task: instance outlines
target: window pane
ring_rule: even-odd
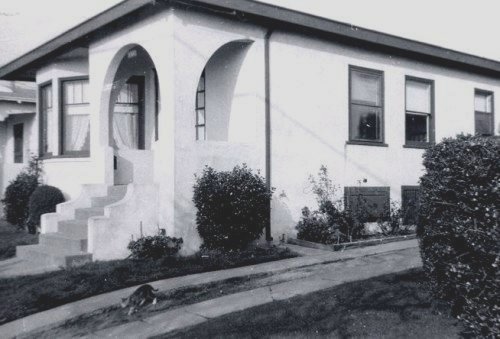
[[[206,140],[205,135],[205,126],[199,126],[196,128],[197,134],[197,140]]]
[[[49,138],[52,134],[54,125],[52,119],[53,119],[52,112],[52,85],[47,85],[41,88],[41,104],[40,102],[41,110],[41,128],[42,132],[41,139],[41,151],[42,155],[53,152],[53,147],[52,143]]]
[[[475,96],[475,111],[483,112],[492,113],[492,95],[490,94],[476,91]]]
[[[204,125],[205,123],[205,110],[203,109],[198,109],[197,112],[197,125]]]
[[[205,106],[205,93],[203,92],[199,92],[201,93],[197,93],[197,108],[204,108]]]
[[[22,163],[23,161],[23,155],[24,141],[23,143],[24,131],[23,125],[22,123],[20,124],[16,124],[13,126],[14,142],[14,163]]]
[[[421,142],[428,142],[428,116],[424,115],[406,114],[406,141]]]
[[[491,113],[486,113],[476,112],[475,115],[475,133],[480,135],[489,136],[493,134],[493,128],[492,119],[493,117]]]
[[[372,222],[387,218],[390,211],[390,194],[389,189],[382,187],[345,187],[345,198],[348,210],[362,220],[362,222]]]
[[[352,70],[351,77],[351,94],[352,102],[365,104],[377,106],[381,106],[382,100],[382,79],[381,75],[366,73],[356,70]]]
[[[351,105],[351,119],[350,123],[351,133],[351,138],[355,140],[381,141],[381,130],[380,132],[381,116],[382,112],[381,108],[363,106],[355,105]]]
[[[431,113],[431,83],[422,82],[411,80],[407,80],[406,85],[406,110],[414,111],[418,112]]]
[[[64,145],[65,151],[90,151],[90,123],[88,114],[83,115],[81,114],[74,114],[72,115],[66,115],[65,119],[64,134]]]

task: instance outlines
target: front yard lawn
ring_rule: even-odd
[[[8,322],[28,315],[103,293],[153,281],[192,274],[244,266],[294,257],[298,255],[285,248],[273,247],[265,248],[258,247],[248,250],[221,254],[213,254],[207,257],[203,257],[199,254],[187,257],[168,257],[156,260],[121,260],[90,263],[80,267],[35,275],[0,279],[0,324]]]
[[[29,245],[38,243],[38,235],[30,234],[23,230],[20,230],[16,227],[11,225],[4,220],[0,219],[0,260],[8,259],[9,258],[15,256],[15,250],[16,246],[21,245]]]
[[[433,302],[429,291],[426,287],[422,270],[417,269],[337,286],[333,288],[283,301],[278,301],[218,318],[188,329],[167,334],[161,338],[262,338],[279,337],[308,338],[312,337],[345,338],[458,338],[462,329],[449,314],[448,306]]]

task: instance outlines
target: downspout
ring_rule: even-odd
[[[266,158],[266,181],[267,187],[270,191],[272,187],[271,182],[271,101],[270,94],[271,96],[270,71],[270,38],[274,31],[271,27],[266,33],[264,39],[265,47],[265,124],[266,144],[265,148]],[[269,207],[269,221],[266,226],[265,237],[266,235],[266,241],[272,241],[273,239],[271,235],[271,204]]]

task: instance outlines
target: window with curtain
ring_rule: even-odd
[[[206,99],[206,91],[205,84],[206,80],[205,75],[205,69],[200,78],[196,94],[196,126],[195,124],[196,132],[196,140],[206,140]]]
[[[141,108],[140,87],[139,83],[129,81],[123,85],[117,97],[114,108],[113,121],[113,134],[115,146],[120,149],[143,149],[143,144],[140,140],[142,136],[140,135],[141,115]]]
[[[56,131],[54,128],[53,103],[52,85],[48,84],[40,87],[39,92],[39,103],[40,125],[40,157],[48,156],[52,155],[54,151],[54,146],[52,142],[49,137]]]
[[[405,138],[405,142],[407,146],[424,146],[434,141],[433,124],[433,80],[419,79],[411,77],[406,77],[406,91]]]
[[[486,136],[490,136],[494,134],[494,125],[493,92],[485,91],[475,89],[475,133],[479,135]]]
[[[14,163],[23,163],[24,140],[24,123],[20,123],[18,124],[13,125],[14,147]]]
[[[90,115],[89,108],[88,87],[89,83],[88,79],[80,79],[76,80],[66,80],[62,82],[61,90],[62,90],[61,100],[62,106],[62,154],[67,155],[88,155],[90,152]]]
[[[350,103],[349,136],[350,141],[383,142],[383,72],[379,71],[354,67],[350,67]]]

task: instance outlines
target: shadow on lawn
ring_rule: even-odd
[[[227,337],[231,338],[270,337],[324,337],[345,338],[349,337],[420,338],[447,338],[459,336],[461,328],[456,325],[456,320],[449,316],[449,309],[446,305],[434,302],[425,283],[422,270],[411,270],[403,273],[393,274],[346,284],[311,294],[260,306],[213,320],[185,330],[168,334],[162,337],[204,338]]]

